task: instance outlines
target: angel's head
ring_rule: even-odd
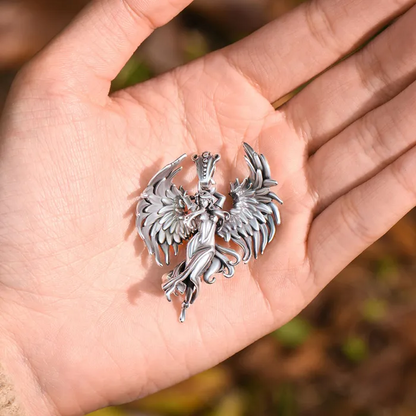
[[[215,167],[216,163],[220,160],[220,155],[216,154],[212,156],[210,152],[206,151],[199,155],[194,155],[192,158],[196,166],[198,176],[199,180],[199,190],[205,190],[210,189],[211,185],[215,185],[215,182],[213,178],[215,171]]]
[[[195,196],[197,205],[201,208],[207,208],[211,207],[214,203],[215,199],[213,195],[210,191],[204,190],[200,190]]]

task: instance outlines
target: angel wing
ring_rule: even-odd
[[[280,213],[278,207],[273,203],[276,201],[281,204],[283,203],[277,195],[270,191],[270,187],[277,185],[276,181],[271,179],[271,175],[269,165],[263,154],[259,155],[245,142],[244,147],[246,153],[245,158],[250,170],[250,176],[244,179],[241,184],[237,178],[234,184],[231,183],[231,189],[230,194],[233,199],[233,206],[230,212],[230,218],[224,222],[218,233],[226,242],[231,240],[236,243],[243,249],[244,253],[243,261],[246,263],[251,259],[253,252],[256,259],[260,253],[263,253],[267,245],[274,238],[276,226],[280,225],[281,221]]]
[[[182,187],[177,188],[172,182],[173,177],[183,168],[177,166],[187,156],[184,154],[177,159],[160,170],[150,181],[147,187],[141,196],[136,208],[136,227],[140,236],[144,240],[150,254],[154,255],[157,263],[162,266],[160,249],[164,252],[166,265],[170,263],[170,246],[173,246],[175,256],[178,252],[178,245],[190,237],[193,232],[184,222],[184,217],[187,209],[191,207],[192,203],[189,196],[185,192]]]

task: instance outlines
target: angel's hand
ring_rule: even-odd
[[[0,348],[2,365],[12,376],[29,415],[78,415],[112,403],[125,402],[167,386],[215,364],[286,322],[305,307],[340,270],[415,206],[416,198],[416,41],[414,0],[312,0],[243,40],[143,84],[109,95],[110,83],[142,41],[186,6],[191,0],[101,0],[92,2],[78,18],[18,74],[1,121],[0,186]],[[177,323],[176,309],[154,295],[154,282],[160,279],[160,271],[152,267],[141,241],[135,244],[133,194],[175,156],[200,150],[223,153],[219,169],[225,182],[243,174],[243,139],[269,158],[272,174],[280,183],[277,193],[286,202],[282,210],[283,223],[263,256],[249,267],[240,264],[227,290],[212,290],[205,302],[196,302],[184,326]],[[328,71],[323,71],[400,15],[396,21],[361,50]],[[287,105],[275,111],[271,103],[321,73]]]
[[[222,228],[225,223],[229,220],[231,216],[228,212],[224,211],[222,211],[220,216],[218,217],[220,218],[218,227],[217,232],[219,232]]]
[[[228,211],[225,211],[221,209],[214,207],[213,209],[215,213],[222,221],[226,221],[229,220],[231,215],[230,214]]]
[[[203,212],[199,211],[193,211],[193,212],[186,214],[184,218],[184,225],[190,229],[193,230],[197,229],[196,228],[195,219]]]
[[[192,220],[192,219],[187,216],[185,216],[184,219],[184,223],[185,227],[189,228],[189,229],[193,230],[195,225]]]

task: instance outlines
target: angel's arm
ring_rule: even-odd
[[[213,194],[217,199],[216,203],[214,204],[220,208],[224,208],[223,207],[224,204],[226,199],[225,195],[222,194],[216,191]]]
[[[196,218],[200,215],[201,215],[206,211],[205,208],[201,208],[200,210],[194,211],[190,213],[185,216],[185,222],[190,222]]]
[[[186,215],[185,214],[184,221],[185,226],[191,229],[193,229],[195,228],[193,222],[196,218],[206,212],[205,208],[201,208],[201,209],[194,211]]]
[[[180,191],[183,193],[182,198],[188,210],[196,210],[197,206],[194,201],[194,197],[187,194],[182,187],[179,187]]]
[[[228,220],[230,217],[230,213],[221,209],[216,209],[213,211],[216,216],[223,220]]]

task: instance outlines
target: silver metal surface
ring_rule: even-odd
[[[182,187],[177,188],[171,180],[182,168],[178,166],[186,156],[185,154],[163,168],[152,178],[141,196],[136,209],[136,225],[139,235],[144,241],[150,254],[154,255],[158,264],[162,266],[162,256],[165,263],[169,265],[172,252],[176,256],[180,244],[187,241],[186,258],[167,274],[162,287],[168,300],[171,301],[171,295],[184,296],[179,320],[184,323],[186,311],[199,295],[201,281],[211,284],[215,282],[215,274],[221,273],[227,279],[234,275],[236,265],[242,260],[246,263],[253,257],[257,259],[274,237],[276,228],[281,222],[279,210],[274,202],[283,203],[270,189],[278,183],[271,178],[269,165],[265,157],[256,153],[248,144],[244,143],[245,158],[251,174],[240,183],[238,179],[232,184],[230,194],[233,200],[233,206],[229,212],[222,210],[226,197],[215,190],[214,176],[216,164],[220,159],[220,155],[212,155],[207,151],[193,157],[198,176],[198,190],[194,196],[188,195]],[[226,242],[233,241],[243,250],[243,258],[234,249],[217,245],[216,236],[222,237]]]

